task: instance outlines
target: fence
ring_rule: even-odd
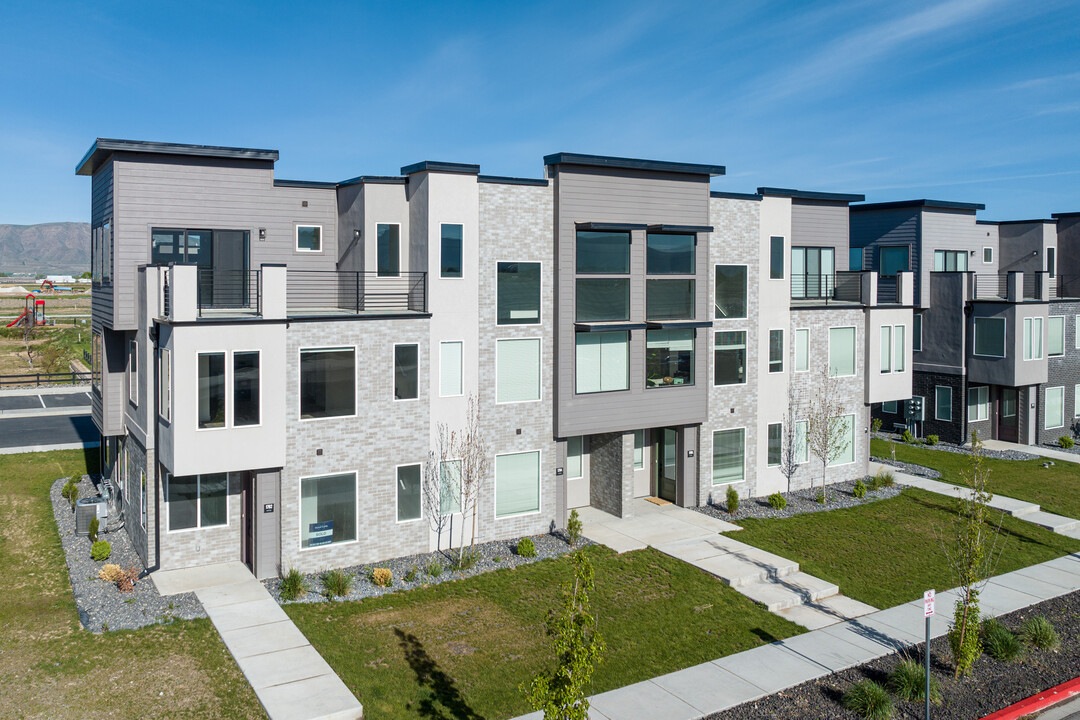
[[[426,312],[426,272],[404,272],[391,276],[370,272],[342,271],[301,271],[288,271],[287,278],[287,306],[290,314],[306,311],[317,313],[373,313]]]
[[[81,373],[72,371],[60,373],[36,373],[16,375],[0,375],[0,386],[9,385],[31,385],[38,386],[56,384],[79,384],[91,382],[91,373]]]

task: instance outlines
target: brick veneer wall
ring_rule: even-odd
[[[1038,405],[1037,434],[1038,442],[1056,444],[1061,436],[1080,437],[1080,427],[1077,423],[1080,411],[1075,402],[1075,387],[1080,384],[1080,351],[1077,347],[1076,318],[1080,313],[1080,301],[1052,302],[1049,307],[1048,316],[1065,316],[1065,354],[1061,356],[1047,356],[1048,378],[1046,383],[1038,388]],[[1047,429],[1045,426],[1046,388],[1064,387],[1064,427]]]
[[[912,395],[924,397],[924,420],[920,427],[920,436],[924,438],[932,434],[938,435],[940,440],[953,443],[961,443],[965,441],[964,419],[966,414],[966,389],[964,377],[960,375],[942,373],[914,372]],[[952,390],[952,421],[935,420],[935,386],[949,386]]]

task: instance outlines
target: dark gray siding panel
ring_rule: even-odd
[[[902,208],[878,211],[850,212],[850,243],[852,248],[863,248],[863,269],[878,271],[879,251],[882,246],[908,246],[911,268],[918,278],[922,266],[919,247],[919,226],[920,214],[918,208]],[[915,283],[915,299],[918,304],[921,298],[920,283]]]
[[[106,221],[113,218],[114,175],[112,162],[107,162],[92,176],[91,215],[92,235]],[[93,288],[92,297],[92,312],[94,324],[98,327],[103,325],[111,326],[113,321],[113,285],[104,285]]]
[[[922,312],[922,351],[913,354],[913,360],[916,370],[927,372],[963,373],[966,350],[964,345],[967,323],[965,313],[966,275],[959,273],[934,273],[930,285],[929,297],[931,306]]]
[[[1002,272],[1020,271],[1025,273],[1043,270],[1046,262],[1043,252],[1044,230],[1042,222],[1030,224],[1004,225],[998,227],[1000,247],[999,264]]]
[[[1059,218],[1057,223],[1058,247],[1058,270],[1060,275],[1073,279],[1080,277],[1080,217]],[[1070,286],[1071,294],[1076,294],[1076,283],[1072,282]]]
[[[846,271],[849,267],[848,247],[849,243],[849,212],[847,204],[843,203],[826,204],[792,200],[792,215],[791,246],[830,247],[835,248],[835,271]]]

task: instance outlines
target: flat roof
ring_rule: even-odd
[[[546,179],[526,178],[516,177],[485,175],[478,175],[477,180],[482,183],[508,184],[513,185],[540,186],[548,186],[550,182]]]
[[[762,196],[788,197],[793,199],[814,200],[849,203],[856,202],[861,202],[865,200],[865,196],[861,194],[832,193],[783,188],[759,187],[756,193]]]
[[[280,156],[276,150],[157,142],[102,138],[98,137],[76,167],[76,175],[92,175],[107,159],[113,152],[120,151],[138,153],[175,155],[181,156],[222,158],[276,162]]]
[[[1051,216],[1054,220],[1061,219],[1067,219],[1076,218],[1080,217],[1080,212],[1067,212],[1065,213],[1052,213]]]
[[[642,159],[560,152],[545,156],[544,161],[545,165],[556,165],[563,164],[596,167],[652,171],[685,174],[695,174],[711,176],[723,175],[727,172],[724,166],[718,165],[660,161]]]
[[[763,197],[758,194],[711,190],[710,193],[710,197],[714,198],[737,199],[760,201]]]
[[[479,175],[480,166],[477,164],[471,164],[431,161],[423,161],[402,167],[400,171],[403,176],[424,171]]]
[[[1031,219],[1029,220],[1015,220],[997,221],[997,225],[1008,225],[1031,224],[1053,224],[1057,221],[1053,219]]]
[[[334,182],[314,181],[279,179],[275,179],[273,183],[275,187],[308,188],[335,189],[338,184]]]
[[[408,178],[400,176],[384,176],[363,175],[341,181],[335,184],[339,187],[343,187],[359,184],[406,184]]]
[[[946,209],[953,210],[976,211],[985,209],[985,204],[979,203],[970,203],[924,199],[875,203],[868,203],[850,206],[852,211],[864,210],[875,210],[909,208]]]

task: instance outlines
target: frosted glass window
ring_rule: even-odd
[[[1024,318],[1023,329],[1024,334],[1023,341],[1023,360],[1038,360],[1043,358],[1043,318]]]
[[[768,424],[767,466],[777,466],[781,464],[782,446],[782,423]]]
[[[935,386],[935,419],[952,422],[952,388],[945,386]]]
[[[540,399],[540,339],[516,339],[498,340],[496,344],[497,368],[496,384],[497,402],[501,403],[535,401]]]
[[[975,318],[974,323],[974,354],[979,355],[997,357],[1005,357],[1005,318]]]
[[[845,446],[838,449],[828,466],[834,466],[852,463],[855,461],[855,415],[851,414],[831,419],[831,422],[841,425],[843,432],[839,435],[842,439],[839,444]]]
[[[422,514],[422,469],[420,464],[397,467],[397,520],[400,522],[420,519]]]
[[[301,479],[300,534],[302,548],[314,547],[356,540],[356,475],[345,474],[306,478]]]
[[[829,352],[830,376],[836,377],[843,376],[851,376],[855,374],[856,361],[855,356],[856,342],[856,331],[854,327],[840,327],[838,328],[830,328]]]
[[[1064,387],[1053,387],[1046,389],[1045,402],[1045,429],[1059,428],[1064,426]]]
[[[521,453],[495,456],[495,477],[496,517],[500,518],[536,512],[540,510],[540,452],[527,452]]]
[[[567,439],[567,448],[566,471],[567,478],[572,479],[583,477],[582,449],[582,436],[576,436]]]
[[[440,463],[440,512],[443,516],[461,512],[462,472],[462,460],[448,460]]]
[[[462,365],[463,343],[458,341],[440,343],[440,396],[446,397],[462,395],[463,391],[462,384]]]
[[[1057,356],[1064,355],[1065,349],[1065,316],[1054,316],[1048,318],[1048,335],[1047,352],[1049,356]]]
[[[989,390],[988,386],[973,387],[968,389],[968,414],[969,422],[984,421],[988,419],[989,415]]]
[[[797,329],[795,332],[795,372],[809,371],[809,329]]]
[[[892,330],[891,326],[880,326],[880,373],[890,373],[892,369]]]
[[[625,331],[611,331],[609,332],[587,332],[577,333],[575,337],[576,367],[576,392],[580,394],[624,390],[629,389],[629,333]]]
[[[808,433],[808,421],[797,421],[795,424],[795,458],[796,464],[801,464],[809,462]]]
[[[898,325],[894,327],[893,338],[893,368],[894,372],[904,372],[906,368],[906,348],[905,343],[906,337],[906,327],[903,325]]]
[[[743,481],[745,473],[744,445],[745,429],[739,429],[719,431],[713,433],[713,485],[726,484]]]

